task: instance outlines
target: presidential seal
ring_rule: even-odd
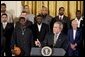
[[[52,54],[52,49],[50,47],[46,46],[41,49],[41,54],[44,56],[51,56]]]

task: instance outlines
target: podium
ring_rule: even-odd
[[[52,55],[50,56],[64,56],[66,52],[64,49],[60,48],[52,48]],[[31,50],[31,56],[42,56],[41,52],[41,48],[39,48],[33,47]]]

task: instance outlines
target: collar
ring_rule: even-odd
[[[82,17],[78,20],[76,17],[75,20],[80,21],[84,19]]]
[[[58,34],[57,32],[57,36],[59,36],[61,32],[59,32]],[[55,35],[56,33],[53,34]]]
[[[43,25],[41,24],[43,23],[39,24],[36,25],[40,26]]]
[[[2,22],[2,24],[7,24],[7,22]]]

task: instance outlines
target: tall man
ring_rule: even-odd
[[[76,12],[76,16],[75,20],[77,20],[78,24],[78,28],[82,28],[84,26],[83,19],[82,15],[80,10],[77,10]]]
[[[48,11],[49,13],[49,11],[47,7],[43,6],[41,10],[41,12],[42,13],[38,14],[42,16],[42,23],[44,23],[48,25],[49,25],[49,29],[50,27],[50,23],[53,17],[49,15]]]
[[[42,16],[41,15],[37,15],[35,18],[36,22],[35,23],[32,27],[33,31],[33,33],[35,40],[34,41],[38,39],[40,42],[43,42],[46,34],[49,32],[49,26],[47,24],[43,23],[42,22]]]
[[[61,32],[63,28],[63,24],[62,23],[58,21],[59,22],[55,22],[53,26],[53,33],[51,32],[47,33],[45,37],[45,41],[44,39],[43,43],[39,42],[39,40],[35,41],[35,44],[39,46],[39,47],[42,46],[49,46],[53,48],[53,47],[56,48],[62,48],[66,50],[68,45],[67,38],[68,37]]]
[[[1,45],[5,47],[1,49],[3,49],[2,56],[3,56],[5,52],[6,56],[11,56],[11,48],[10,47],[11,43],[11,39],[14,28],[14,27],[13,23],[9,23],[7,22],[8,18],[8,15],[6,14],[2,14],[1,17],[1,22],[2,20],[1,25],[2,37],[3,39],[4,37],[5,42],[4,40],[4,45]],[[2,39],[1,43],[3,41]]]
[[[12,23],[13,21],[13,14],[12,14],[6,10],[6,5],[7,4],[3,3],[1,5],[1,15],[6,13],[8,16],[7,22]]]
[[[67,34],[67,32],[70,27],[70,19],[66,16],[64,15],[64,11],[65,11],[64,7],[60,7],[59,10],[59,15],[52,19],[51,23],[50,24],[51,32],[53,29],[52,28],[54,23],[57,21],[59,21],[63,22],[63,26],[64,24],[62,32],[66,34]]]
[[[27,20],[31,21],[34,25],[34,19],[35,15],[30,13],[30,7],[27,5],[26,5],[22,8],[24,9],[22,10],[27,12],[27,17],[26,15]]]

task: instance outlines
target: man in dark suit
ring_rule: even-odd
[[[34,25],[32,26],[34,38],[34,43],[37,39],[41,42],[43,42],[44,39],[46,34],[49,32],[49,26],[47,24],[43,23],[42,22],[42,16],[41,15],[37,15],[35,18],[35,22],[36,21]],[[35,44],[34,45],[35,47]]]
[[[67,31],[70,27],[70,19],[68,17],[64,15],[64,11],[65,11],[64,7],[60,7],[59,10],[59,15],[52,19],[50,24],[51,32],[53,29],[53,24],[57,21],[59,21],[63,22],[64,27],[63,28],[62,32],[66,34],[67,34]]]
[[[3,57],[5,52],[6,56],[11,56],[11,48],[10,47],[12,34],[14,29],[14,27],[13,23],[9,23],[7,22],[8,16],[7,14],[2,14],[1,17],[1,22],[2,20],[1,25],[2,37],[4,39],[1,39],[1,43],[3,40],[4,44],[3,43],[4,48],[2,48],[3,50],[2,55]],[[4,40],[5,40],[6,41],[4,41]]]
[[[68,43],[67,40],[67,36],[65,35],[61,32],[63,28],[63,24],[60,22],[55,22],[53,26],[53,33],[51,32],[46,34],[45,39],[43,42],[44,43],[41,43],[37,40],[35,43],[36,45],[41,46],[48,46],[54,48],[52,47],[57,48],[62,48],[66,50],[67,48]]]
[[[84,17],[82,15],[80,10],[77,10],[76,13],[76,18],[72,20],[76,20],[78,23],[78,28],[81,29],[83,34],[82,33],[82,37],[84,33],[83,27],[84,29],[84,25],[85,21],[84,23]],[[84,40],[82,39],[81,43],[80,41],[81,45],[80,43],[80,48],[81,52],[80,50],[82,56],[83,46]]]
[[[20,23],[18,27],[16,29],[16,25],[15,27],[13,35],[13,38],[11,40],[11,45],[12,53],[13,51],[15,55],[18,56],[30,56],[30,55],[32,44],[33,40],[32,42],[33,38],[32,31],[29,29],[27,25],[24,17],[20,17],[19,20]]]
[[[81,32],[82,34],[81,29],[76,28],[78,27],[78,24],[76,20],[73,20],[71,26],[72,24],[72,29],[69,29],[68,32],[68,40],[69,44],[68,49],[68,56],[80,56],[80,43],[82,39],[81,34]]]

